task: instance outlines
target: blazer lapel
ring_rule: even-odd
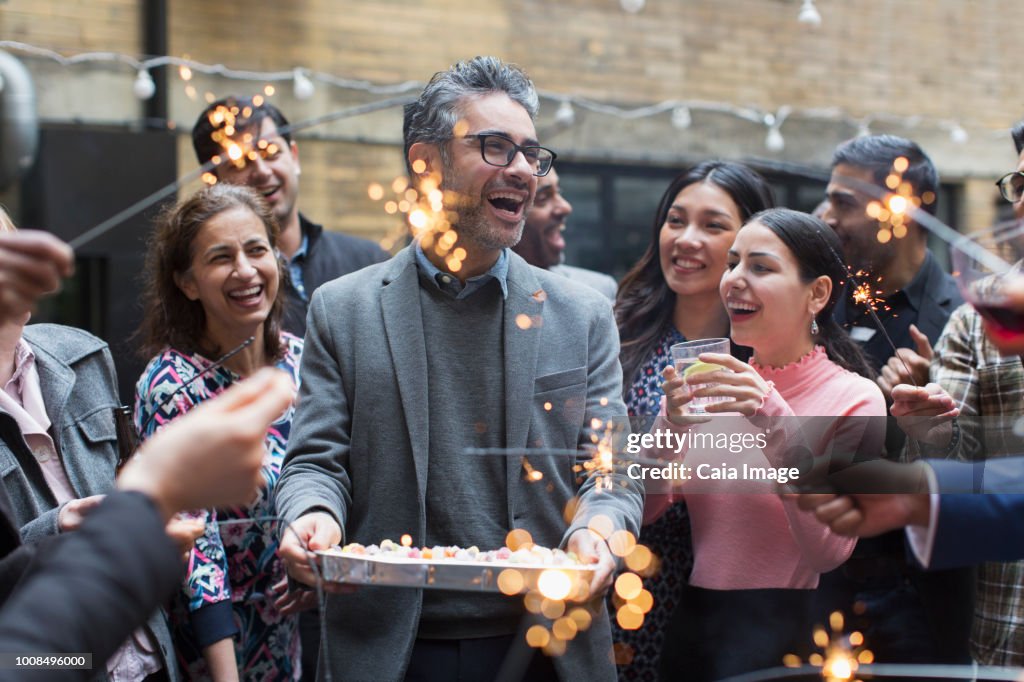
[[[533,397],[545,294],[526,262],[510,251],[508,296],[505,301],[504,318],[504,354],[506,433],[506,447],[510,449],[522,449],[528,446],[526,441],[532,413],[531,406]],[[516,463],[518,473],[518,458],[509,458]]]
[[[542,316],[546,295],[530,268],[517,254],[510,252],[508,291],[503,313],[506,429],[506,448],[511,451],[506,458],[506,482],[509,528],[515,528],[525,501],[522,497],[523,487],[519,483],[523,475],[521,455],[525,455],[531,417]]]
[[[418,273],[411,246],[393,258],[385,278],[381,295],[381,303],[387,340],[411,445],[420,500],[425,500],[429,443],[429,426],[427,404],[428,383],[426,362],[427,354],[420,307]]]

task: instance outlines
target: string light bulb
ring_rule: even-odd
[[[98,63],[114,63],[128,66],[137,73],[133,88],[135,95],[141,99],[149,98],[156,88],[150,73],[152,69],[163,67],[178,68],[178,75],[187,81],[192,78],[193,72],[234,80],[288,83],[295,85],[297,69],[301,70],[302,76],[314,83],[312,71],[305,67],[291,67],[284,71],[263,72],[232,69],[220,64],[208,64],[192,60],[187,57],[157,56],[140,61],[132,55],[109,52],[86,52],[67,56],[46,48],[18,41],[0,40],[0,49],[51,60],[63,66]],[[572,108],[625,120],[635,120],[663,115],[669,111],[675,125],[687,121],[682,108],[692,111],[724,113],[745,121],[760,122],[765,117],[763,112],[725,102],[686,102],[674,99],[629,109],[611,104],[561,93],[540,91],[541,98],[559,105],[560,116],[567,118],[567,114]],[[957,142],[966,140],[967,130],[955,131],[951,120],[928,119],[920,116],[896,116],[884,112],[855,117],[837,108],[824,109],[801,109],[794,112],[805,118],[841,123],[863,134],[869,134],[868,121],[879,120],[909,129],[915,129],[926,123],[948,134]],[[318,72],[314,75],[316,84],[354,91],[392,96],[420,90],[424,83],[416,81],[380,84]],[[808,9],[817,14],[813,0],[803,0],[801,11]],[[619,0],[637,8],[645,4],[645,0]],[[185,91],[194,98],[198,95],[194,86]],[[775,145],[781,136],[768,132]],[[779,114],[791,107],[780,108]],[[998,133],[1005,136],[1005,129]],[[779,120],[774,126],[782,126]]]
[[[573,124],[575,120],[575,112],[569,100],[565,99],[560,103],[558,108],[555,113],[554,118],[555,122],[561,125],[567,126]]]
[[[140,69],[137,74],[133,84],[133,94],[140,100],[148,100],[154,96],[156,89],[155,83],[147,69]]]
[[[689,128],[692,123],[692,116],[689,108],[685,106],[677,106],[672,110],[671,119],[671,124],[677,129],[684,130]]]
[[[814,0],[803,0],[798,17],[798,22],[815,28],[820,27],[822,22],[822,18],[818,10],[815,5]]]
[[[301,68],[294,69],[293,86],[293,94],[296,99],[301,100],[306,100],[312,97],[315,91],[315,87],[312,81],[304,72]]]
[[[785,141],[778,127],[773,126],[769,128],[765,141],[765,145],[768,150],[772,152],[781,152],[785,147]]]
[[[950,130],[950,138],[953,143],[961,145],[967,143],[969,136],[967,132],[959,123],[955,123]]]
[[[643,10],[647,0],[620,0],[620,5],[623,10],[629,13],[634,14],[638,13]]]

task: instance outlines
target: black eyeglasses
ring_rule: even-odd
[[[544,176],[549,172],[556,157],[554,152],[544,147],[538,146],[520,146],[507,137],[497,134],[478,134],[466,136],[478,139],[483,160],[490,165],[501,167],[506,167],[511,164],[517,153],[521,152],[532,169],[535,176]]]
[[[1024,172],[1020,171],[1013,171],[1000,178],[996,183],[1003,198],[1014,204],[1024,198]]]

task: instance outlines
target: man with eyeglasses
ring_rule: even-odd
[[[325,229],[300,213],[298,208],[300,167],[298,146],[292,138],[289,122],[277,107],[264,101],[261,96],[250,98],[230,96],[211,103],[200,115],[192,130],[193,147],[200,165],[206,164],[215,158],[220,162],[211,170],[216,180],[251,187],[264,197],[281,227],[278,247],[288,264],[290,277],[281,285],[286,301],[283,324],[285,330],[301,337],[305,334],[308,303],[313,292],[323,283],[371,264],[387,260],[390,256],[374,242]]]
[[[535,199],[527,214],[522,240],[512,249],[532,265],[558,273],[593,287],[614,301],[618,285],[613,277],[600,272],[564,264],[564,253],[566,243],[562,235],[566,227],[565,220],[572,212],[572,206],[562,193],[557,172],[553,167],[547,174],[539,178]]]
[[[414,546],[503,547],[514,528],[540,546],[565,548],[596,567],[589,594],[599,596],[610,583],[615,564],[605,538],[587,527],[599,515],[607,528],[637,534],[642,512],[642,489],[618,468],[593,469],[591,456],[564,456],[583,449],[611,423],[626,428],[616,330],[609,302],[597,291],[556,274],[533,268],[510,249],[518,242],[540,177],[550,172],[555,153],[539,145],[533,121],[539,105],[533,85],[519,68],[491,57],[476,57],[435,75],[416,101],[405,106],[405,152],[410,173],[434,206],[415,241],[391,260],[326,284],[312,297],[303,363],[303,381],[287,456],[276,492],[279,511],[293,526],[282,538],[281,553],[293,578],[310,585],[316,583],[305,547],[321,550],[338,543],[374,544],[408,534]],[[362,587],[352,593],[330,597],[326,614],[328,632],[320,660],[336,679],[427,680],[502,679],[615,680],[608,614],[599,598],[587,603],[592,623],[568,641],[565,655],[550,659],[525,647],[523,627],[528,621],[522,598],[470,592]]]

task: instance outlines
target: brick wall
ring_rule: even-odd
[[[816,0],[824,22],[816,31],[796,22],[799,0],[650,0],[638,15],[624,13],[616,0],[379,0],[372,2],[303,0],[287,3],[213,3],[203,0],[174,0],[169,9],[171,53],[253,70],[286,70],[299,65],[342,76],[386,83],[425,79],[457,59],[485,52],[524,64],[542,90],[635,107],[669,99],[704,100],[773,111],[786,104],[800,109],[836,107],[856,119],[879,114],[871,130],[915,137],[936,160],[945,179],[970,181],[961,222],[981,225],[993,215],[994,191],[985,185],[1016,162],[1005,128],[1024,114],[1020,96],[1012,90],[1017,70],[1011,57],[1024,7],[1013,0],[991,0],[983,5],[959,0]],[[551,122],[556,103],[545,99],[539,124],[544,140],[566,157],[675,165],[709,155],[825,168],[834,144],[858,132],[850,123],[792,117],[783,126],[786,148],[777,154],[764,149],[765,127],[724,115],[695,111],[688,131],[672,129],[668,114],[633,122],[577,109],[577,123],[565,129]],[[401,171],[398,109],[392,109],[303,131],[299,137],[303,160],[302,209],[331,227],[380,236],[393,229],[396,221],[365,195],[369,182],[387,183]],[[138,2],[126,0],[10,0],[0,5],[0,35],[65,51],[108,50],[136,53],[140,50]],[[63,69],[25,58],[39,79],[41,110],[46,118],[133,119],[140,109],[130,96],[131,73],[113,68],[102,71]],[[183,135],[202,106],[204,93],[252,92],[262,85],[196,76],[194,100],[172,77],[171,114]],[[296,102],[282,83],[274,99],[296,122],[379,97],[319,86],[312,100]],[[948,127],[958,121],[971,135],[966,145],[952,142]],[[913,128],[888,118],[893,117],[922,117]],[[194,166],[183,142],[182,171]]]

